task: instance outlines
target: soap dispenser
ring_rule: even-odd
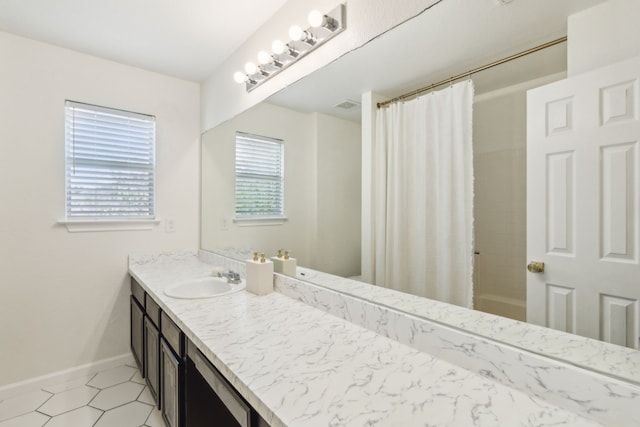
[[[247,290],[252,293],[259,295],[267,294],[273,291],[273,280],[274,264],[272,261],[266,260],[264,252],[262,253],[260,258],[258,258],[258,253],[254,251],[252,259],[246,261],[246,280]]]
[[[296,273],[296,259],[289,256],[289,251],[285,251],[284,257],[282,254],[282,250],[278,250],[277,256],[271,258],[274,264],[274,271],[282,274],[295,277]]]

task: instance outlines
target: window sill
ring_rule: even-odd
[[[285,223],[289,218],[282,216],[284,217],[264,217],[254,218],[246,217],[234,218],[233,222],[239,226],[268,226],[281,225]]]
[[[150,230],[160,223],[159,219],[140,220],[126,219],[65,219],[65,220],[56,221],[58,225],[64,225],[69,232],[90,232],[113,231],[127,231]]]

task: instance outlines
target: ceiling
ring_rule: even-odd
[[[284,4],[287,0],[235,0],[229,1],[207,0],[0,0],[0,30],[122,63],[197,82],[204,80]]]
[[[303,111],[318,111],[358,121],[360,117],[359,109],[339,110],[333,107],[347,99],[359,101],[362,93],[372,91],[392,97],[462,72],[566,34],[568,16],[605,0],[443,0],[420,15],[376,38],[363,47],[351,52],[271,97],[271,102]],[[0,30],[153,71],[197,82],[203,81],[285,4],[287,0],[180,0],[0,0]],[[566,43],[543,53],[474,76],[477,93],[524,79],[566,70]]]
[[[345,100],[360,101],[362,93],[371,91],[390,98],[421,88],[566,35],[568,16],[600,3],[605,0],[513,0],[507,3],[500,0],[443,0],[424,12],[290,86],[269,98],[270,103],[305,112],[320,112],[359,122],[361,115],[360,108],[342,110],[334,107]],[[476,95],[544,76],[567,71],[567,42],[473,76]]]

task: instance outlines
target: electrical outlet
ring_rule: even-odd
[[[222,218],[220,221],[220,229],[223,231],[228,231],[229,229],[229,220],[226,218]]]
[[[171,219],[166,219],[165,222],[165,232],[168,233],[174,233],[175,231],[175,220]]]

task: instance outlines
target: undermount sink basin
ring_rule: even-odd
[[[245,284],[244,280],[237,284],[229,283],[226,277],[220,277],[210,276],[189,280],[168,288],[163,292],[170,297],[186,299],[193,299],[206,298],[224,295],[239,291],[245,288]]]

